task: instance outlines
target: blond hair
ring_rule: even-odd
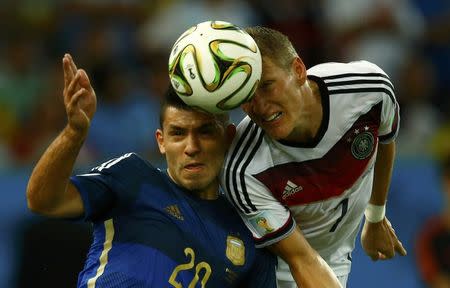
[[[289,70],[293,61],[299,55],[293,46],[293,45],[287,36],[280,32],[270,28],[260,26],[246,27],[245,30],[249,35],[253,37],[259,48],[262,56],[270,59],[273,63],[281,68]]]

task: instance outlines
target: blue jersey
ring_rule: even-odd
[[[94,239],[89,251],[85,266],[78,279],[78,287],[214,287],[276,287],[275,272],[276,258],[263,249],[255,249],[251,235],[236,212],[222,196],[215,200],[202,200],[173,182],[168,175],[133,153],[130,153],[104,163],[88,173],[75,176],[70,179],[80,192],[84,205],[86,220],[94,223]]]

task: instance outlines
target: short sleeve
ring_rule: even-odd
[[[268,189],[251,175],[245,175],[243,178],[237,179],[237,190],[229,187],[224,189],[228,199],[235,207],[239,213],[245,224],[252,233],[254,238],[256,247],[264,247],[280,241],[290,235],[294,230],[296,225],[288,208],[282,205],[272,194]]]
[[[381,114],[381,121],[379,129],[379,138],[380,142],[385,144],[394,141],[398,133],[400,124],[399,107],[398,103],[396,102],[394,98],[384,96]]]
[[[134,183],[138,183],[137,178],[140,177],[139,168],[137,164],[141,162],[140,158],[135,153],[128,153],[118,157],[107,161],[92,169],[88,173],[80,174],[71,177],[72,183],[76,186],[80,193],[83,202],[85,213],[83,218],[87,221],[103,220],[111,217],[116,213],[125,208],[136,196],[138,189],[133,189]]]
[[[364,62],[376,73],[378,73],[384,77],[385,85],[384,91],[381,93],[382,103],[382,108],[380,120],[380,125],[378,131],[378,135],[380,143],[386,144],[394,141],[398,133],[400,126],[400,108],[395,95],[395,90],[393,85],[389,77],[381,68],[374,64],[369,62]]]

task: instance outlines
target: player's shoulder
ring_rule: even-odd
[[[233,151],[237,150],[246,152],[249,149],[256,149],[256,146],[260,146],[262,144],[265,133],[253,120],[252,121],[248,115],[237,125],[236,133],[229,151]]]
[[[345,63],[341,62],[329,62],[318,64],[308,69],[307,74],[309,75],[316,76],[322,78],[329,78],[352,75],[367,74],[379,74],[384,76],[388,76],[379,66],[374,63],[364,60],[359,60]]]
[[[120,174],[124,175],[137,174],[141,174],[148,171],[156,170],[151,163],[146,160],[136,153],[130,152],[131,153],[126,153],[108,160],[93,168],[90,172],[99,172],[103,174]]]

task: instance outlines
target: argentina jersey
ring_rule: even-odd
[[[202,200],[174,183],[168,175],[133,153],[129,153],[104,163],[85,174],[75,176],[70,179],[81,194],[85,210],[84,219],[93,223],[94,235],[84,268],[79,275],[77,287],[178,287],[276,287],[275,272],[276,258],[263,249],[255,249],[252,237],[238,215],[222,196],[215,200]]]

